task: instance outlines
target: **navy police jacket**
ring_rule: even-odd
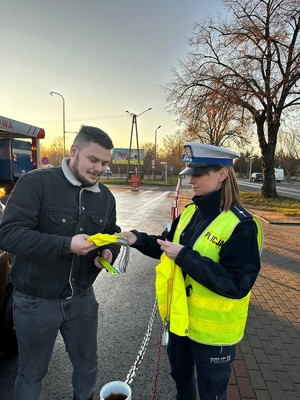
[[[240,210],[234,207],[231,211],[236,212],[241,222],[237,225],[229,239],[225,244],[221,246],[219,262],[215,262],[209,258],[202,255],[193,249],[193,245],[203,231],[220,213],[220,190],[201,197],[193,197],[193,202],[197,205],[197,210],[193,215],[191,220],[180,236],[180,243],[184,246],[181,250],[176,258],[175,262],[182,270],[184,276],[189,275],[196,281],[213,292],[228,298],[239,299],[247,295],[253,286],[260,270],[260,254],[257,243],[257,229],[251,215],[244,209]],[[167,239],[173,242],[173,238],[180,216],[172,224],[170,232],[164,232],[161,236],[149,235],[143,232],[133,231],[137,236],[137,241],[134,247],[146,255],[155,258],[159,259],[162,253],[160,246],[156,243],[157,238]]]

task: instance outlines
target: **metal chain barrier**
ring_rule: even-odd
[[[140,364],[145,354],[146,350],[148,346],[152,331],[155,315],[156,317],[157,311],[157,300],[155,300],[154,306],[152,312],[148,325],[147,330],[141,345],[136,359],[128,374],[126,378],[125,383],[130,384],[135,376],[138,369],[139,364]]]
[[[152,393],[152,400],[156,400],[157,388],[158,383],[158,379],[160,364],[161,357],[162,343],[162,339],[164,328],[163,324],[161,322],[161,326],[159,339],[157,355],[157,363],[155,376],[153,388]]]

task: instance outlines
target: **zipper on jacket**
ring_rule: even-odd
[[[74,257],[76,257],[79,255],[73,254],[72,259],[72,261],[69,276],[69,280],[68,278],[69,285],[71,289],[71,296],[68,296],[66,299],[68,300],[72,298],[74,294],[74,290],[72,282],[72,276],[74,261]],[[84,189],[85,188],[81,188],[79,194],[78,207],[79,205],[79,217],[81,214],[81,204],[82,204],[81,200],[81,196]],[[78,221],[77,219],[77,224],[76,229],[78,225]],[[76,230],[77,232],[77,229]]]

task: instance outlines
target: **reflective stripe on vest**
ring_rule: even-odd
[[[247,318],[250,296],[250,292],[243,299],[230,299],[219,295],[211,291],[200,284],[187,275],[185,282],[185,287],[192,287],[189,291],[190,296],[187,298],[189,319],[189,334],[190,338],[199,342],[212,345],[231,345],[240,341],[244,335],[244,331]],[[240,220],[231,210],[219,214],[209,225],[200,236],[194,244],[193,249],[216,262],[219,260],[219,252],[221,247],[229,238]],[[179,243],[181,233],[189,223],[196,209],[196,205],[190,204],[183,212],[174,235],[173,241]],[[262,230],[260,224],[257,219],[253,217],[254,222],[256,223],[258,234],[258,245],[260,250],[262,242]],[[178,303],[177,307],[181,307]]]

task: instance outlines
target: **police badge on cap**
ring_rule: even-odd
[[[233,166],[233,159],[238,158],[241,154],[224,148],[212,145],[194,142],[188,142],[184,144],[185,154],[183,161],[188,163],[186,168],[182,171],[181,171],[179,175],[201,175],[207,172],[214,166]]]

